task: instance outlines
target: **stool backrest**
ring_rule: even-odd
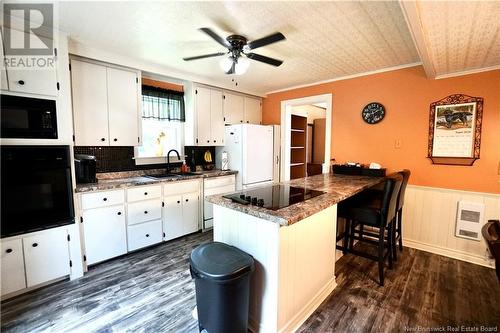
[[[399,210],[403,207],[406,188],[411,174],[410,170],[406,169],[403,170],[399,172],[403,177],[403,179],[399,193],[397,201],[397,210]]]
[[[387,178],[385,183],[384,188],[381,207],[382,221],[381,221],[384,226],[394,218],[396,214],[397,208],[397,202],[399,193],[403,180],[403,176],[397,172],[396,174],[392,175]]]

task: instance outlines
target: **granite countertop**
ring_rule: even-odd
[[[278,223],[282,226],[290,225],[304,219],[364,190],[380,183],[384,180],[384,177],[351,176],[332,174],[323,174],[310,177],[302,178],[280,183],[300,187],[304,187],[315,190],[324,191],[326,193],[302,202],[277,210],[272,210],[252,205],[245,205],[236,203],[219,195],[208,196],[206,200],[212,203],[264,219]]]
[[[104,190],[109,190],[137,186],[157,184],[161,183],[181,181],[193,179],[216,177],[236,174],[238,171],[228,170],[212,170],[210,171],[204,171],[196,172],[196,174],[184,175],[182,177],[174,178],[161,178],[157,179],[148,177],[145,175],[132,177],[128,177],[109,179],[99,179],[97,183],[76,184],[75,193],[79,193]],[[124,173],[125,176],[128,173]]]

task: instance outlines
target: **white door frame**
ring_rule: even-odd
[[[291,127],[291,122],[292,107],[321,103],[326,103],[326,122],[325,145],[325,156],[322,168],[322,173],[328,173],[330,167],[331,145],[332,110],[332,100],[333,98],[331,93],[328,94],[318,95],[288,100],[281,101],[281,154],[282,158],[281,169],[281,180],[286,181],[290,180],[290,163]]]

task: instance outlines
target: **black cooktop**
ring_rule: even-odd
[[[273,210],[277,210],[297,203],[302,202],[323,194],[327,192],[325,192],[301,187],[297,187],[288,185],[275,185],[266,187],[245,190],[241,192],[223,196],[225,198],[231,199],[234,202],[246,205],[250,204]]]

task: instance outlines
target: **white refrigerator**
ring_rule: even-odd
[[[216,165],[220,169],[222,152],[226,151],[228,158],[228,165],[229,169],[238,171],[236,178],[236,189],[238,190],[279,181],[279,175],[275,174],[279,167],[280,156],[279,137],[279,126],[272,125],[237,124],[225,127],[225,141],[226,145],[223,147],[216,147]]]

